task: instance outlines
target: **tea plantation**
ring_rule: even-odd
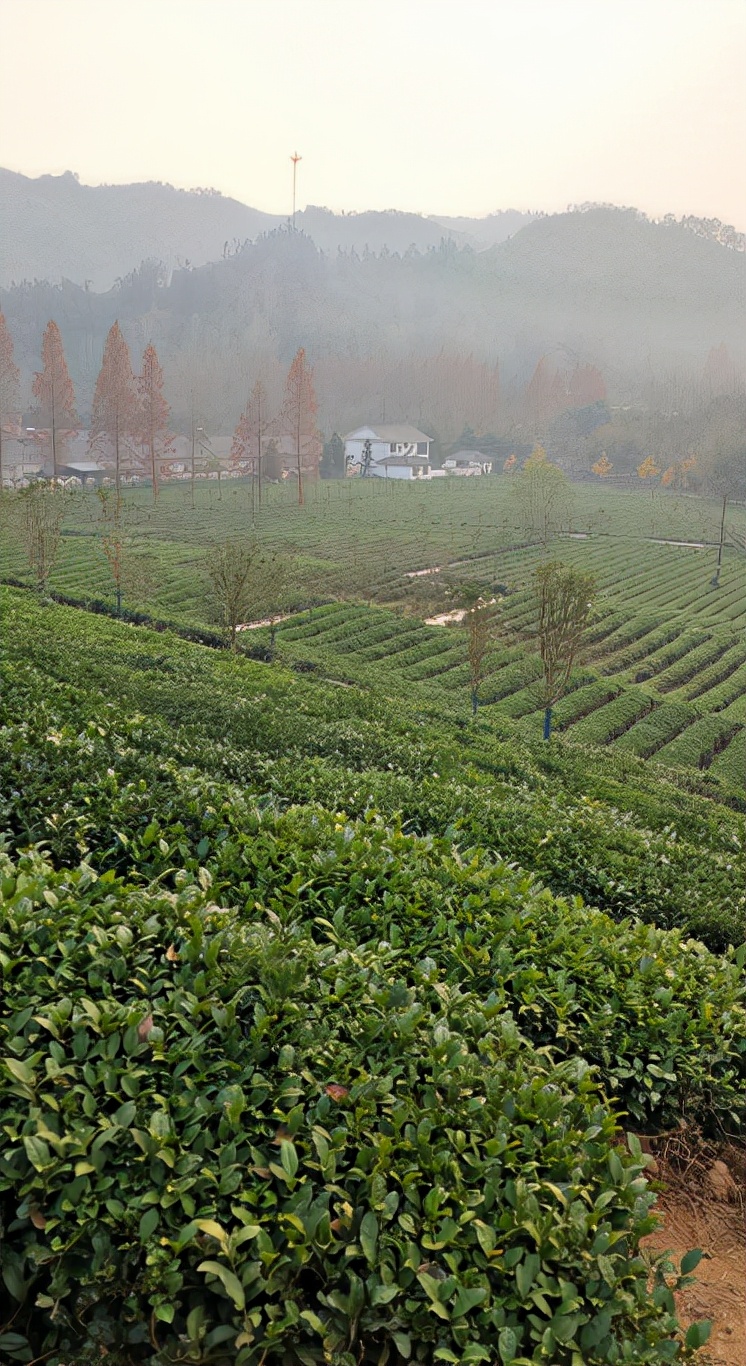
[[[697,1267],[696,1251],[676,1268],[641,1251],[655,1201],[637,1135],[686,1126],[714,1137],[741,1132],[746,1084],[744,822],[738,790],[697,767],[664,769],[635,747],[600,749],[578,739],[579,724],[544,746],[530,721],[486,705],[471,724],[459,685],[431,669],[435,636],[449,652],[451,635],[377,607],[323,607],[283,623],[277,660],[265,663],[2,588],[3,664],[0,745],[0,970],[0,1230],[1,1234],[0,1359],[21,1362],[247,1366],[432,1362],[567,1366],[688,1361],[707,1337],[705,1324],[678,1331],[672,1292]],[[708,625],[694,648],[716,668]],[[611,673],[577,689],[613,686]]]
[[[393,668],[402,686],[425,681],[433,697],[443,688],[468,702],[468,671],[462,632],[422,625],[425,618],[449,608],[448,592],[467,580],[504,594],[482,694],[486,707],[517,719],[536,712],[535,661],[521,641],[531,627],[531,572],[544,557],[557,558],[595,575],[600,593],[590,643],[557,719],[580,742],[606,746],[672,767],[707,771],[725,789],[746,787],[746,553],[746,507],[730,505],[720,585],[713,588],[720,515],[719,505],[702,498],[660,490],[651,494],[575,484],[566,528],[544,548],[517,526],[507,476],[482,480],[446,479],[418,488],[394,481],[350,480],[310,485],[306,507],[299,508],[288,488],[267,488],[261,509],[252,501],[250,485],[235,480],[197,483],[194,508],[184,486],[165,487],[156,506],[148,489],[126,491],[125,529],[130,556],[150,580],[128,605],[185,625],[210,627],[205,562],[210,546],[227,536],[245,535],[288,558],[293,568],[283,597],[287,610],[326,600],[333,605],[326,631],[286,630],[287,641],[317,647],[378,665],[377,673]],[[49,587],[74,599],[114,601],[111,577],[101,545],[96,496],[80,491],[72,500]],[[0,578],[29,579],[21,536],[6,507],[0,545]],[[389,608],[388,615],[364,616],[360,604]]]

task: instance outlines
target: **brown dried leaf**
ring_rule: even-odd
[[[140,1041],[145,1041],[148,1037],[153,1027],[154,1023],[152,1014],[148,1014],[140,1023],[138,1027],[138,1037]]]
[[[340,1101],[349,1095],[349,1089],[343,1086],[335,1083],[328,1083],[325,1088],[326,1094],[336,1101]]]
[[[173,962],[179,961],[179,955],[176,950],[175,946],[172,944],[166,949],[166,957],[168,961]]]
[[[29,1215],[30,1220],[35,1228],[42,1230],[46,1228],[47,1221],[45,1217],[37,1207],[30,1210]]]

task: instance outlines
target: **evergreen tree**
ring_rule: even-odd
[[[281,423],[284,434],[289,438],[296,461],[299,506],[304,503],[303,469],[317,475],[321,452],[321,441],[316,422],[318,408],[313,379],[313,371],[306,359],[305,350],[301,347],[294,358],[288,374]]]
[[[140,403],[138,422],[139,437],[152,478],[153,502],[157,501],[159,488],[158,479],[158,460],[173,449],[173,438],[169,431],[170,409],[163,393],[163,374],[155,348],[151,342],[143,355],[142,371],[137,380],[137,387]]]
[[[13,341],[3,314],[0,310],[0,494],[2,494],[4,474],[3,465],[3,422],[18,410],[19,403],[19,370],[14,361]]]
[[[39,404],[39,422],[41,427],[50,434],[44,438],[46,445],[46,455],[51,454],[53,480],[57,478],[57,472],[64,443],[77,429],[74,388],[68,372],[61,335],[56,323],[50,320],[45,330],[42,345],[42,370],[34,375],[32,391]]]
[[[109,331],[104,348],[102,364],[95,387],[89,436],[89,449],[98,453],[106,462],[114,465],[117,496],[119,496],[122,466],[126,443],[138,435],[139,406],[128,346],[116,321]]]

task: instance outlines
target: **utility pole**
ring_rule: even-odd
[[[297,167],[298,162],[303,158],[298,155],[296,151],[290,158],[293,164],[293,188],[292,211],[292,226],[294,231],[296,226],[296,189]]]

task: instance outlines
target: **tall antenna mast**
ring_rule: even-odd
[[[294,230],[296,225],[296,188],[297,166],[302,157],[298,155],[296,151],[290,158],[293,163],[293,191],[292,214],[292,225]]]

